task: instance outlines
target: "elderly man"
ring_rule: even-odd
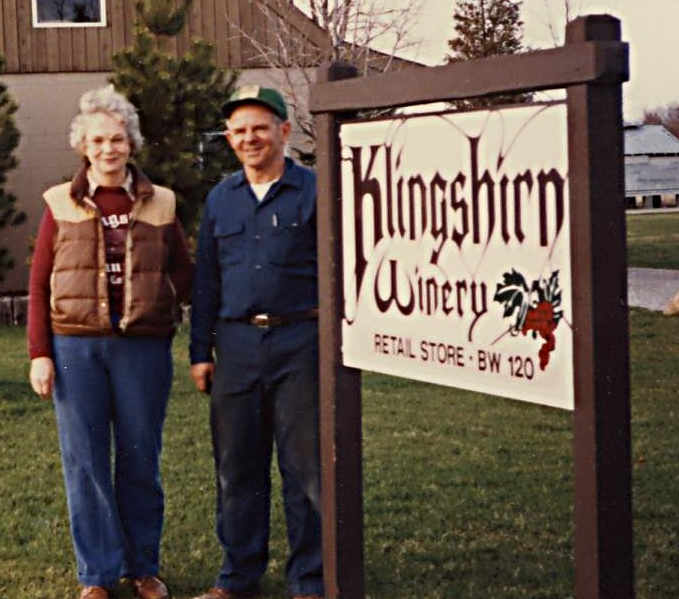
[[[314,173],[285,157],[285,148],[290,132],[286,104],[278,91],[249,85],[236,91],[222,108],[227,124],[226,137],[244,168],[215,186],[208,196],[199,235],[191,323],[191,375],[199,391],[211,392],[211,424],[217,484],[216,532],[223,549],[223,561],[214,587],[198,599],[234,599],[256,596],[267,565],[268,553],[272,447],[274,439],[281,476],[290,552],[286,570],[289,592],[293,598],[319,598],[323,595],[320,520],[320,478],[318,428],[318,365],[316,215],[316,181]]]

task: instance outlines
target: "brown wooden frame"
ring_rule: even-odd
[[[498,57],[358,79],[350,65],[333,65],[319,69],[316,85],[311,89],[310,108],[316,119],[317,141],[321,388],[320,392],[324,573],[327,598],[358,599],[364,597],[360,371],[342,366],[341,351],[342,286],[341,199],[339,191],[339,123],[356,111],[515,92],[562,88],[567,89],[574,351],[575,556],[576,560],[575,589],[577,599],[634,599],[632,532],[629,371],[622,109],[622,83],[628,79],[628,47],[620,41],[620,21],[604,14],[581,17],[568,25],[565,47],[522,55]]]
[[[104,72],[112,69],[112,55],[133,43],[136,17],[135,0],[105,0],[105,25],[83,27],[77,25],[33,27],[32,0],[0,0],[0,52],[6,59],[5,72],[10,74],[90,72]],[[290,33],[310,46],[322,49],[330,47],[327,33],[286,0],[193,0],[184,30],[175,38],[166,40],[165,51],[178,56],[189,50],[192,38],[201,38],[215,45],[215,56],[218,66],[233,68],[254,68],[267,67],[268,63],[257,56],[249,37],[265,43],[269,34],[269,22],[263,11],[271,12],[284,21]]]

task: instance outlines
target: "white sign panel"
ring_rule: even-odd
[[[461,113],[432,114],[344,124],[341,128],[341,165],[344,311],[342,325],[342,352],[344,365],[569,409],[573,409],[572,320],[566,106],[560,103]]]

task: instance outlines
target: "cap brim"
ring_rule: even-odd
[[[254,104],[262,106],[266,108],[279,117],[285,120],[287,116],[282,114],[270,104],[256,98],[242,98],[244,99],[235,100],[226,102],[222,107],[222,113],[225,118],[229,118],[235,109],[243,105]]]

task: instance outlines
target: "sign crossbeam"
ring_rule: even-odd
[[[363,110],[483,96],[498,93],[553,89],[577,84],[622,82],[628,80],[628,46],[625,42],[605,40],[574,43],[558,48],[521,55],[498,56],[427,68],[411,67],[392,73],[386,73],[367,78],[356,78],[318,83],[312,88],[309,107],[313,113]],[[419,84],[412,85],[415,78]]]

